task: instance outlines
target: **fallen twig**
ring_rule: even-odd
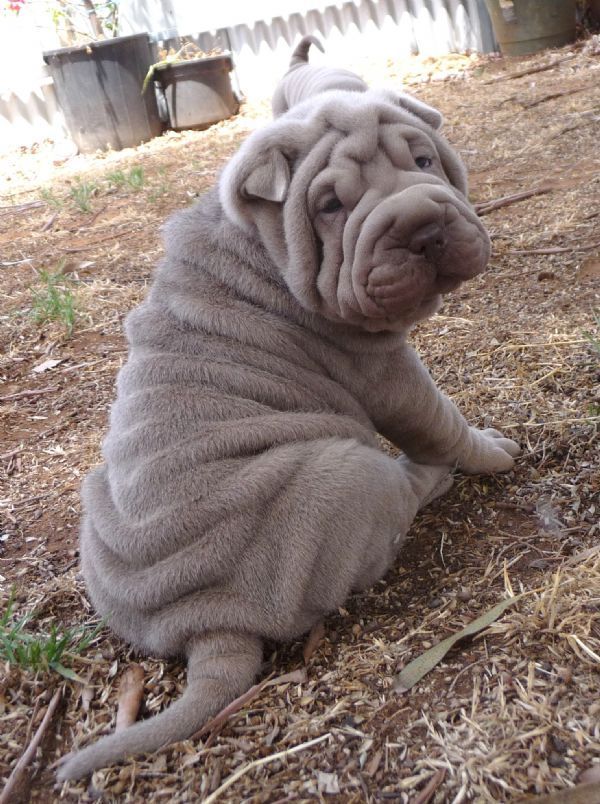
[[[552,69],[564,62],[573,59],[575,54],[569,54],[569,55],[556,59],[553,61],[543,65],[538,65],[511,73],[494,77],[484,82],[484,85],[488,85],[503,81],[516,79],[525,76]]]
[[[67,253],[76,253],[85,251],[93,246],[98,245],[108,240],[125,239],[134,236],[139,232],[139,228],[132,230],[123,232],[121,231],[115,232],[113,231],[82,246],[65,248],[62,250]]]
[[[600,247],[600,242],[595,243],[582,246],[552,247],[535,249],[513,250],[507,250],[502,254],[521,255],[533,254],[544,255],[549,255],[570,252],[576,252],[592,250]]]
[[[427,804],[430,800],[439,786],[442,784],[446,774],[446,769],[441,768],[433,776],[425,787],[413,800],[412,804]]]
[[[143,698],[144,669],[138,664],[132,664],[125,672],[120,682],[119,688],[115,732],[119,732],[133,724],[136,721]]]
[[[52,227],[58,216],[58,212],[56,212],[42,225],[44,226],[40,227],[40,232],[46,232]]]
[[[303,667],[298,670],[293,671],[274,678],[269,676],[261,682],[253,686],[225,707],[210,720],[198,731],[192,735],[191,739],[196,739],[201,737],[208,733],[210,740],[229,718],[257,696],[265,687],[286,683],[305,683],[307,679],[306,671]]]
[[[26,202],[25,203],[17,205],[0,207],[0,215],[4,215],[14,213],[20,213],[37,207],[44,206],[47,202],[40,200],[36,201]]]
[[[0,396],[0,402],[4,402],[41,395],[58,390],[57,387],[46,387],[48,388],[26,390],[3,396]]]
[[[535,196],[551,192],[554,188],[549,185],[505,196],[491,201],[479,203],[475,205],[475,210],[478,215],[482,216],[494,210],[529,198]]]
[[[0,262],[0,266],[5,267],[10,267],[15,265],[19,265],[24,263],[33,262],[33,258],[24,258],[24,259],[12,261],[4,261]]]
[[[524,101],[520,104],[526,109],[531,109],[545,102],[590,89],[591,89],[593,85],[587,85],[582,87],[550,93],[532,101]]]
[[[23,445],[0,455],[0,460],[9,460],[24,451],[27,448]]]
[[[86,225],[88,227],[92,226],[100,215],[106,210],[108,205],[105,205],[98,210],[97,210],[89,220]]]
[[[45,714],[33,738],[13,769],[0,796],[0,804],[9,804],[9,802],[14,801],[15,792],[21,782],[26,769],[34,758],[38,747],[60,701],[62,694],[60,687],[55,692],[49,704]]]
[[[238,711],[247,703],[255,698],[267,685],[271,678],[269,677],[258,684],[254,685],[244,693],[236,698],[213,717],[199,730],[192,735],[190,739],[196,739],[201,737],[208,733],[212,733],[223,725],[231,715]]]
[[[242,776],[253,769],[301,751],[318,744],[329,738],[332,734],[328,733],[322,736],[293,747],[262,758],[251,762],[240,768],[233,774],[225,780],[225,782],[204,800],[204,804],[212,804],[221,794],[238,780]]]
[[[585,417],[571,418],[540,422],[528,422],[502,425],[504,429],[518,429],[519,427],[530,428],[569,424],[586,423],[591,423],[600,422],[600,416],[587,416]]]

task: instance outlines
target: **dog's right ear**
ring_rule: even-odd
[[[285,199],[290,182],[290,170],[288,162],[282,153],[276,149],[270,149],[264,160],[252,168],[241,188],[242,194],[248,198],[253,198],[282,203]]]
[[[266,131],[261,136],[249,138],[224,169],[219,182],[219,196],[225,212],[230,219],[247,231],[254,229],[254,206],[257,201],[267,201],[279,204],[284,203],[291,181],[291,170],[288,160],[279,146]]]

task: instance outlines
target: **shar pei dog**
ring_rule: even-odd
[[[118,635],[146,654],[187,657],[189,682],[183,696],[164,711],[66,757],[59,778],[77,778],[97,768],[193,735],[208,719],[247,689],[261,669],[263,641],[297,639],[354,591],[371,586],[394,562],[417,510],[450,487],[453,467],[470,474],[510,471],[520,447],[494,430],[476,430],[437,387],[407,339],[412,326],[438,311],[442,297],[485,269],[490,250],[488,235],[467,199],[466,173],[458,156],[439,132],[440,114],[400,94],[330,88],[312,97],[296,97],[287,112],[251,135],[221,173],[219,183],[192,208],[177,213],[165,227],[165,256],[146,300],[127,317],[129,357],[117,380],[117,396],[103,448],[104,463],[90,474],[83,486],[82,570],[92,604]],[[401,458],[390,457],[378,448],[377,432],[402,449]]]

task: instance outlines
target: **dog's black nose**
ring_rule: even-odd
[[[408,247],[411,252],[425,256],[428,261],[434,263],[440,259],[446,246],[446,240],[443,227],[437,223],[431,223],[422,227],[412,234]]]

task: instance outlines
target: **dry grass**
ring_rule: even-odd
[[[41,720],[56,687],[64,685],[64,702],[38,752],[28,794],[31,801],[190,801],[209,796],[246,763],[255,762],[218,800],[265,802],[324,799],[335,801],[411,801],[432,781],[434,802],[509,801],[570,786],[600,756],[600,455],[600,357],[584,333],[593,329],[593,309],[600,309],[600,160],[597,134],[600,115],[600,65],[593,41],[584,46],[514,62],[461,56],[375,67],[368,79],[405,77],[413,91],[445,112],[447,137],[462,151],[470,170],[473,199],[480,202],[550,183],[552,191],[486,215],[495,248],[490,270],[449,299],[442,314],[419,329],[417,344],[436,378],[474,424],[498,426],[521,442],[526,450],[513,474],[496,478],[460,478],[451,493],[419,517],[406,550],[386,579],[326,620],[322,639],[307,661],[306,679],[270,685],[218,730],[127,765],[95,773],[91,783],[54,787],[52,760],[114,725],[119,682],[133,655],[105,630],[71,665],[85,683],[11,667],[0,681],[0,775],[6,778]],[[213,183],[218,170],[247,133],[269,115],[266,102],[204,132],[171,134],[137,149],[53,163],[52,147],[7,155],[0,161],[0,180],[7,189],[0,210],[0,414],[1,418],[0,571],[4,599],[13,585],[20,611],[36,611],[32,631],[47,632],[53,622],[70,627],[96,624],[77,572],[78,489],[82,477],[98,459],[116,372],[126,356],[121,327],[123,315],[143,297],[152,269],[161,254],[158,224]],[[403,697],[391,692],[392,678],[407,662],[512,592],[528,594],[482,635],[452,650],[441,665]],[[76,318],[71,338],[60,320],[36,323],[30,312],[42,270],[62,273],[75,299]],[[146,714],[155,712],[182,691],[183,666],[143,657]],[[264,670],[280,676],[303,665],[302,645],[272,646]],[[561,56],[571,56],[552,69],[512,80],[489,80]],[[88,213],[74,202],[73,188],[93,184]],[[115,180],[114,174],[142,167],[142,186]],[[32,369],[50,359],[61,362],[38,374]],[[326,739],[293,753],[289,749],[326,735]]]

